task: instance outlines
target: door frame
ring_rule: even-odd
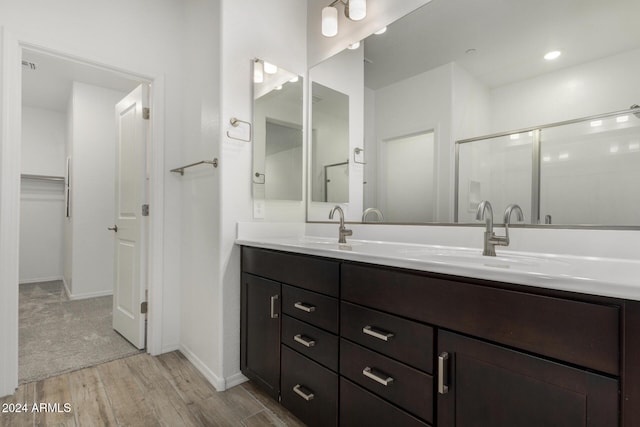
[[[62,52],[54,48],[41,45],[16,35],[4,28],[0,28],[2,74],[0,84],[0,100],[2,107],[0,121],[0,234],[0,321],[0,376],[0,396],[13,394],[18,385],[18,314],[20,193],[22,78],[21,54],[23,48],[83,63],[137,79],[152,85],[150,104],[151,110],[149,168],[149,204],[155,208],[149,218],[148,253],[148,285],[147,352],[156,355],[162,353],[164,213],[164,132],[165,78],[161,72],[150,76],[142,72],[123,69]]]

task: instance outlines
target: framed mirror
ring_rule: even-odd
[[[619,208],[630,210],[614,219],[609,215],[585,215],[585,207],[592,203],[606,204],[606,196],[588,203],[590,185],[612,185],[596,194],[618,194],[625,187],[629,198],[638,198],[621,182],[628,182],[628,170],[640,170],[640,157],[630,150],[640,139],[635,127],[613,137],[627,151],[620,167],[610,167],[608,171],[627,171],[625,176],[607,180],[582,176],[586,163],[571,165],[576,156],[570,156],[564,164],[562,182],[578,181],[583,182],[571,208],[569,200],[547,192],[557,187],[552,180],[559,167],[542,162],[538,182],[532,183],[532,144],[526,143],[527,135],[516,142],[510,135],[556,123],[625,110],[640,102],[640,85],[633,83],[640,72],[640,28],[635,21],[640,14],[640,2],[629,0],[602,2],[570,0],[542,0],[534,2],[504,2],[497,0],[433,0],[388,26],[383,34],[373,34],[362,41],[363,69],[363,132],[365,163],[359,192],[350,188],[349,211],[359,199],[362,203],[361,214],[368,209],[379,209],[388,223],[455,223],[456,190],[464,194],[460,207],[460,223],[476,223],[473,207],[486,198],[493,204],[496,223],[502,222],[501,214],[508,203],[519,203],[526,212],[534,209],[531,191],[538,186],[540,211],[552,212],[554,226],[640,227],[640,214],[626,203]],[[433,145],[410,157],[424,166],[419,179],[417,170],[409,175],[416,177],[411,183],[401,184],[408,197],[389,200],[388,195],[395,194],[393,181],[410,165],[406,158],[389,152],[389,141],[400,141],[422,134],[432,134]],[[456,187],[455,160],[455,142],[495,134],[506,135],[469,150],[467,180]],[[570,138],[572,147],[586,156],[610,156],[609,147],[616,141],[594,142],[594,138],[580,138],[578,133]],[[563,143],[549,131],[540,136],[542,153],[560,149]],[[493,181],[481,181],[478,174],[491,175]],[[351,220],[358,220],[358,215],[351,213]],[[528,223],[536,223],[529,214]]]
[[[253,63],[253,96],[254,100],[253,111],[254,138],[253,149],[253,198],[259,200],[285,200],[302,201],[303,194],[303,78],[266,61],[256,59]]]

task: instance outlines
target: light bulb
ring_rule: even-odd
[[[263,70],[262,63],[258,61],[254,61],[254,83],[260,83],[264,82],[264,74]]]
[[[387,27],[386,26],[384,27],[379,30],[373,33],[376,35],[380,35],[383,34],[387,31]]]
[[[358,21],[364,19],[366,16],[366,0],[349,0],[348,4],[349,10],[349,18],[354,21]]]
[[[337,35],[338,31],[338,13],[337,8],[331,6],[327,6],[322,9],[322,32],[323,36],[330,37]]]
[[[278,70],[278,67],[275,65],[265,61],[264,64],[264,72],[268,74],[276,74]]]

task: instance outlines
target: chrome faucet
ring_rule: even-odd
[[[371,207],[372,208],[368,208],[363,212],[362,219],[362,223],[366,222],[366,218],[369,213],[375,213],[377,217],[378,222],[382,222],[384,221],[384,217],[382,213],[379,209]]]
[[[337,211],[339,215],[339,219],[340,223],[339,228],[339,238],[338,243],[342,243],[342,244],[346,243],[346,236],[352,236],[352,230],[346,228],[344,224],[344,212],[340,206],[335,206],[330,212],[329,219],[333,219],[334,213]]]
[[[490,202],[485,200],[480,203],[477,210],[476,217],[477,220],[485,219],[486,227],[484,234],[484,241],[483,256],[496,256],[495,246],[508,246],[510,241],[509,236],[509,227],[511,220],[511,215],[515,210],[516,214],[517,220],[522,221],[524,220],[523,212],[517,204],[509,204],[505,210],[504,217],[505,236],[496,236],[493,230],[493,212]]]

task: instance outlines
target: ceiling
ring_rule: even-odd
[[[374,90],[454,61],[470,72],[490,88],[533,77],[551,71],[583,63],[640,47],[640,0],[434,0],[390,25],[386,33],[379,36],[373,35],[365,40],[365,85]],[[550,50],[561,50],[564,54],[554,62],[545,61],[542,56]]]
[[[28,65],[22,67],[22,95],[23,105],[47,109],[66,113],[73,80],[74,81],[126,92],[128,92],[141,83],[129,77],[117,72],[75,61],[39,52],[23,49],[22,60],[35,64],[35,69]]]

